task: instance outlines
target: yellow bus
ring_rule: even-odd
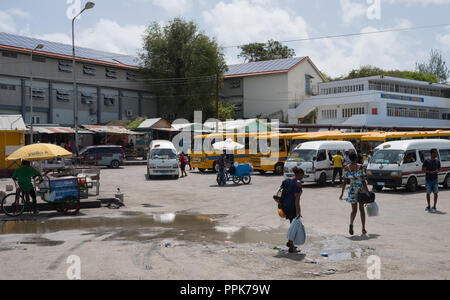
[[[317,133],[273,133],[265,136],[259,136],[257,142],[257,153],[253,154],[251,162],[254,170],[264,174],[267,172],[272,172],[276,175],[282,175],[284,170],[284,166],[291,150],[295,148],[294,141],[298,141],[304,137],[309,138],[306,136],[316,136]],[[276,152],[271,149],[274,142],[279,144]]]
[[[371,144],[372,149],[384,143],[392,141],[404,140],[417,139],[450,139],[450,131],[439,130],[437,131],[422,131],[400,132],[382,132],[370,134],[362,137],[361,140]]]
[[[213,149],[212,145],[217,142],[224,141],[227,139],[231,139],[235,142],[245,145],[244,150],[236,150],[234,154],[234,161],[240,163],[251,163],[251,148],[258,136],[264,136],[270,133],[215,133],[213,134],[199,135],[194,137],[194,141],[193,150],[190,155],[191,163],[191,168],[197,168],[202,173],[208,170],[215,172],[217,169],[216,167],[217,161],[220,157],[222,153]]]

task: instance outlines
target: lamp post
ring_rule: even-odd
[[[33,116],[33,67],[32,69],[33,61],[33,55],[35,51],[44,48],[44,44],[39,44],[31,51],[30,60],[30,128],[31,132],[30,143],[32,144],[34,143],[34,139],[33,124],[34,123]]]
[[[90,2],[87,2],[83,10],[75,16],[72,20],[72,35],[73,57],[72,67],[73,77],[73,89],[74,115],[75,137],[75,145],[76,149],[75,153],[78,155],[79,148],[78,127],[78,94],[76,81],[75,56],[75,43],[74,30],[75,20],[86,10],[93,8],[95,5],[95,3],[88,1]]]

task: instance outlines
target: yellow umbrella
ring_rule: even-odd
[[[37,143],[39,144],[34,144],[22,147],[16,151],[6,158],[7,161],[15,161],[19,160],[34,161],[40,161],[52,159],[56,158],[71,157],[72,153],[59,146],[52,144],[45,144]]]

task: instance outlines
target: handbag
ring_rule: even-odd
[[[376,199],[375,193],[371,192],[358,192],[357,199],[358,203],[365,204],[370,204],[375,202],[375,197]]]

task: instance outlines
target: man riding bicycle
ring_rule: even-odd
[[[33,177],[42,177],[39,171],[32,167],[29,161],[22,161],[22,166],[14,171],[12,178],[15,181],[17,181],[20,188],[24,193],[28,193],[31,197],[33,201],[32,205],[32,209],[34,214],[38,214],[37,207],[37,199],[36,194],[32,180]]]

